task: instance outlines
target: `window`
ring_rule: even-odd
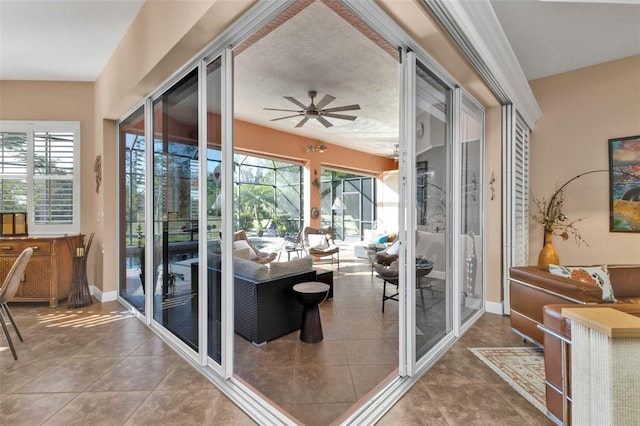
[[[72,233],[80,232],[79,180],[80,170],[79,156],[80,150],[80,122],[16,122],[2,121],[0,125],[0,212],[27,212],[29,233],[38,235]]]

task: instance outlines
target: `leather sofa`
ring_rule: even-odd
[[[570,366],[571,354],[571,320],[563,317],[561,312],[563,308],[591,308],[604,305],[602,304],[552,304],[543,307],[543,314],[544,348],[546,403],[548,413],[555,417],[556,423],[569,425],[571,417],[571,370]],[[636,316],[640,317],[640,304],[626,303],[609,303],[605,306]],[[639,287],[640,281],[636,281]],[[563,405],[566,400],[566,407]],[[640,268],[636,268],[640,273]]]
[[[543,332],[538,325],[543,323],[543,306],[551,304],[595,304],[602,303],[602,291],[599,287],[552,274],[546,270],[534,266],[510,267],[509,287],[510,291],[510,318],[512,329],[526,339],[542,347],[544,337]],[[613,305],[629,303],[634,304],[640,304],[640,265],[626,266],[619,266],[609,266],[609,276],[614,295],[619,303],[609,303]]]

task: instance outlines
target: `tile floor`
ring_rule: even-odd
[[[197,425],[234,425],[255,424],[250,418],[117,302],[110,302],[76,310],[61,307],[52,309],[43,304],[12,304],[12,310],[25,340],[13,339],[20,359],[14,362],[4,336],[0,336],[0,417],[2,425],[133,425],[146,424]],[[298,342],[294,333],[257,349],[241,338],[237,339],[237,372],[306,425],[328,425],[394,369],[397,363],[397,303],[388,301],[382,318],[376,280],[371,280],[366,264],[361,262],[361,279],[349,278],[349,286],[337,287],[335,300],[323,306],[322,317],[326,339],[314,349]],[[519,346],[523,342],[510,330],[508,317],[485,314],[413,387],[380,421],[379,425],[496,425],[548,425],[552,423],[472,354],[467,348],[483,346]],[[359,266],[341,262],[341,270],[347,278],[347,268]],[[264,367],[272,374],[257,370]],[[309,380],[314,380],[314,386],[308,386]],[[334,279],[338,284],[342,273]]]

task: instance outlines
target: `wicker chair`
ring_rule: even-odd
[[[260,251],[254,246],[251,243],[248,239],[245,231],[241,230],[234,234],[234,249],[236,245],[235,242],[244,240],[252,252],[253,252],[250,258],[253,261],[262,264],[267,264],[271,262],[276,258],[278,254],[274,252],[269,253]]]
[[[335,243],[334,238],[334,233],[332,227],[328,226],[319,229],[310,227],[305,227],[302,232],[303,249],[310,255],[317,259],[317,258],[330,257],[331,263],[336,259],[338,270],[339,268],[339,254],[340,248]],[[318,235],[321,237],[313,237],[313,235]]]

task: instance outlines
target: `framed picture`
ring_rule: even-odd
[[[610,186],[610,232],[640,232],[640,135],[636,136],[609,139],[609,164]]]

